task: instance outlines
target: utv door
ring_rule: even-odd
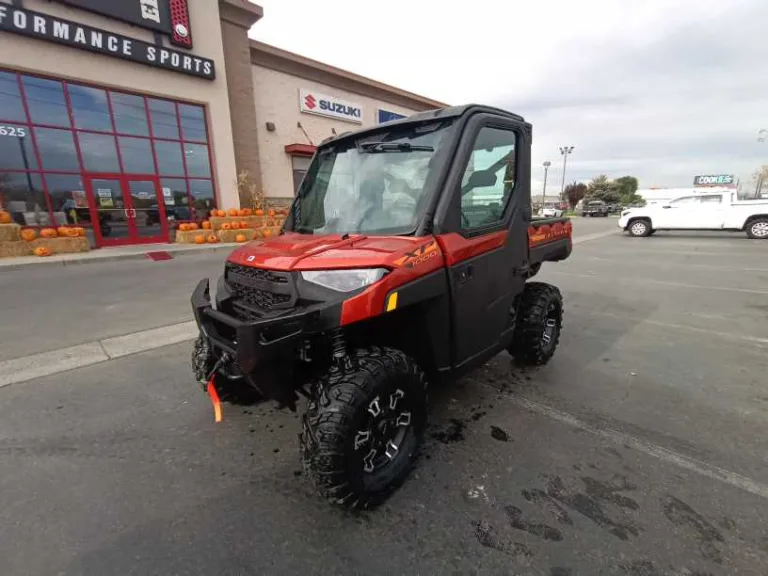
[[[447,259],[451,297],[453,367],[471,367],[504,348],[511,340],[514,323],[514,305],[516,296],[523,290],[525,281],[521,271],[528,257],[527,229],[530,218],[530,125],[508,118],[487,114],[479,114],[470,118],[464,128],[436,215],[439,242]]]

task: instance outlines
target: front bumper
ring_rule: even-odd
[[[626,229],[628,223],[629,217],[630,216],[621,216],[617,222],[618,227],[623,230]]]
[[[217,359],[226,354],[237,364],[240,372],[247,376],[277,355],[293,352],[306,337],[340,326],[341,302],[329,302],[313,303],[307,306],[298,306],[278,314],[255,320],[245,321],[227,311],[232,295],[223,276],[217,285],[216,308],[211,301],[209,280],[201,280],[193,292],[191,300],[194,316],[201,333],[211,347]]]

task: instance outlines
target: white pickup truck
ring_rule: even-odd
[[[744,231],[749,238],[768,239],[768,200],[737,200],[735,192],[721,192],[719,193],[702,193],[690,196],[680,197],[665,203],[655,204],[640,208],[631,208],[623,211],[618,222],[618,226],[633,236],[646,237],[659,230],[707,230]]]

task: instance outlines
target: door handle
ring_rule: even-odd
[[[472,266],[468,266],[461,269],[458,274],[458,278],[459,284],[463,284],[469,281],[473,276],[473,270]]]

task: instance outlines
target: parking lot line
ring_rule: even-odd
[[[658,459],[708,478],[720,481],[757,496],[768,499],[768,486],[726,469],[686,456],[619,431],[605,427],[597,427],[589,424],[576,416],[510,393],[481,381],[473,380],[475,383],[489,386],[523,408],[604,439],[619,445],[625,445]]]
[[[681,283],[665,281],[639,277],[623,277],[614,279],[614,281],[622,283],[629,282],[635,284],[641,283],[650,284],[655,284],[674,287],[690,289],[745,293],[751,294],[768,295],[768,290],[757,290],[742,288],[738,288]],[[576,277],[599,279],[604,279],[604,277],[597,274],[590,274],[567,272],[556,270],[549,270],[547,274],[553,274]]]
[[[572,240],[572,244],[576,245],[577,244],[589,241],[594,240],[608,236],[617,235],[617,231],[612,229],[608,231],[581,236],[574,237]]]
[[[660,327],[676,329],[695,332],[727,339],[744,341],[768,347],[768,338],[763,338],[712,330],[685,325],[658,321],[645,318],[638,318],[601,311],[588,313],[587,315],[592,316],[601,316],[614,318],[634,322],[639,325],[643,323]]]

